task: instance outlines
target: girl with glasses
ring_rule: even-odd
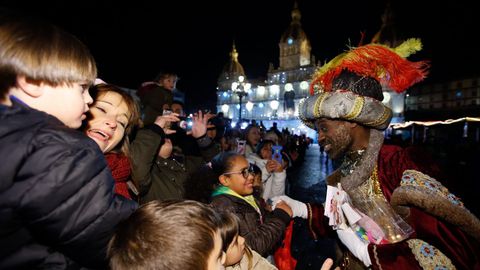
[[[291,219],[292,211],[290,207],[286,204],[278,205],[277,203],[275,210],[271,212],[266,211],[261,205],[253,196],[253,183],[254,177],[250,165],[243,155],[230,152],[225,152],[216,156],[212,161],[210,166],[204,175],[208,175],[217,181],[217,186],[212,194],[211,202],[212,206],[220,211],[226,211],[235,214],[239,220],[239,235],[244,237],[247,245],[265,257],[272,253],[276,244],[282,240],[285,229]]]

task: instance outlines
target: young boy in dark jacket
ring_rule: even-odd
[[[52,25],[15,18],[0,13],[0,123],[0,156],[2,160],[0,166],[0,269],[61,269],[86,267],[93,268],[107,268],[106,246],[116,224],[130,215],[137,207],[136,203],[115,195],[113,191],[114,182],[101,151],[94,141],[75,129],[79,127],[92,100],[88,92],[88,86],[93,83],[97,72],[94,60],[87,48],[73,36]]]

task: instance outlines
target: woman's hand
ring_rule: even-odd
[[[171,122],[177,122],[181,120],[178,117],[179,115],[175,113],[173,113],[168,115],[157,116],[157,117],[154,123],[155,124],[160,127],[164,130],[165,134],[172,134],[176,132],[175,130],[171,130],[169,127]]]

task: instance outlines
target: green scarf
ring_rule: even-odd
[[[255,200],[253,196],[253,195],[242,196],[232,190],[228,187],[221,185],[215,189],[212,194],[212,197],[217,196],[222,194],[226,194],[234,196],[239,198],[245,201],[254,208],[257,212],[261,214],[261,213],[260,209]]]

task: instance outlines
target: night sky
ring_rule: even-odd
[[[136,89],[142,82],[150,80],[161,70],[175,71],[180,77],[177,87],[186,93],[188,108],[213,107],[216,101],[215,90],[217,78],[229,58],[233,40],[236,44],[240,60],[248,78],[265,77],[270,61],[278,68],[278,41],[290,23],[293,0],[277,0],[207,1],[180,0],[164,1],[90,1],[62,1],[0,0],[0,6],[12,8],[53,23],[77,36],[90,48],[98,64],[99,76],[106,81],[125,87]],[[397,32],[400,37],[420,37],[424,44],[424,50],[409,58],[413,60],[428,59],[432,65],[431,73],[426,82],[441,82],[446,80],[480,75],[480,48],[475,41],[480,27],[480,20],[472,1],[451,1],[447,4],[416,3],[427,1],[406,0],[392,1]],[[348,44],[357,45],[363,30],[368,41],[379,30],[386,1],[379,0],[361,1],[342,1],[298,0],[303,28],[310,40],[313,55],[322,62],[330,59],[347,48]]]

